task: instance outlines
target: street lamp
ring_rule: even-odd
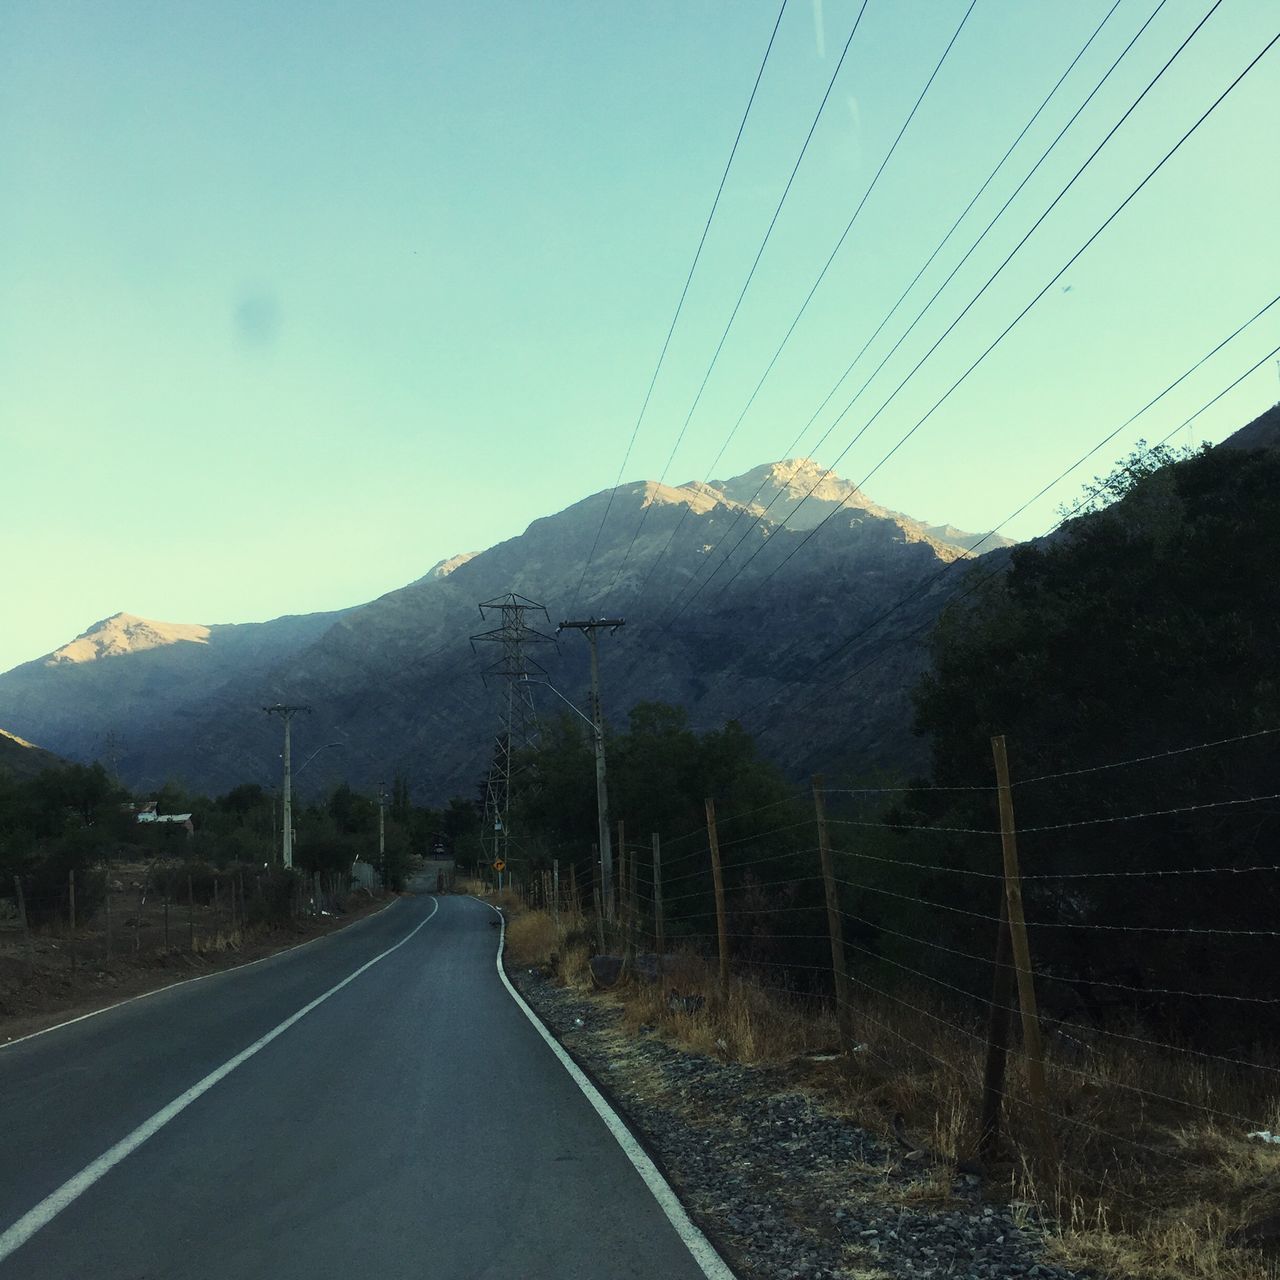
[[[291,868],[293,864],[292,811],[292,780],[302,772],[322,751],[332,748],[343,748],[346,744],[339,742],[325,744],[314,751],[297,770],[292,770],[290,763],[290,745],[289,722],[292,716],[288,714],[284,715],[285,724],[284,775],[282,825],[282,861],[285,868]],[[287,713],[301,708],[283,708]]]
[[[325,750],[333,748],[341,749],[345,749],[345,743],[339,742],[333,742],[322,746],[316,749],[298,769],[294,773],[294,777],[298,776],[316,756]]]
[[[540,685],[549,689],[592,729],[596,767],[597,801],[599,832],[598,854],[600,859],[602,894],[602,909],[611,919],[609,904],[611,900],[612,863],[609,839],[607,782],[605,772],[604,734],[602,717],[588,717],[570,700],[548,681],[531,681],[525,673],[521,678],[522,682]],[[597,696],[593,698],[593,705],[598,710],[600,704]]]

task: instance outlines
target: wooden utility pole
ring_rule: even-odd
[[[75,872],[73,868],[69,873],[69,945],[71,976],[72,984],[75,982],[77,966],[76,929],[76,897]]]
[[[26,908],[25,897],[20,877],[14,874],[13,880],[20,921],[22,929],[30,974],[34,978],[35,966],[35,955]]]
[[[630,934],[628,898],[630,883],[628,875],[628,856],[625,841],[625,823],[620,818],[617,823],[617,864],[618,872],[616,888],[615,917],[621,925],[623,936],[624,963],[630,947]]]
[[[727,997],[729,980],[729,958],[723,878],[716,823],[715,804],[713,798],[705,798],[706,819],[712,866],[719,952],[719,982],[722,996]]]
[[[1033,974],[1023,908],[1016,839],[1016,830],[1004,735],[992,737],[992,746],[997,778],[1006,901],[1010,938],[1016,971],[1023,1036],[1023,1044],[1032,1099],[1035,1108],[1043,1156],[1048,1164],[1053,1161],[1055,1146],[1048,1120],[1048,1099]]]
[[[987,1050],[978,1134],[978,1155],[989,1162],[996,1156],[999,1147],[1001,1109],[1005,1091],[1006,1065],[1013,994],[1013,984],[1008,923],[1007,900],[1002,887],[991,1002],[988,1021]]]
[[[311,712],[311,707],[276,704],[261,709],[268,715],[279,715],[284,725],[282,808],[282,864],[286,869],[292,867],[293,863],[292,786],[291,743],[291,721],[298,712]]]
[[[852,1042],[851,1009],[840,903],[834,872],[823,794],[824,780],[821,775],[815,775],[812,780],[820,861],[824,885],[833,975],[837,1005],[837,1022],[843,1046],[847,1049]]]
[[[651,835],[653,874],[655,944],[658,960],[658,970],[660,976],[665,954],[665,939],[662,892],[660,834],[654,831]]]

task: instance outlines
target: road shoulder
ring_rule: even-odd
[[[675,1048],[650,1031],[628,1034],[615,1004],[554,985],[536,970],[507,966],[510,979],[551,1032],[597,1084],[651,1153],[693,1218],[744,1280],[843,1280],[959,1274],[990,1280],[1026,1275],[1042,1280],[1072,1280],[1076,1274],[1045,1259],[1041,1234],[1021,1207],[982,1203],[975,1188],[962,1179],[952,1185],[899,1150],[837,1114],[800,1086],[795,1069],[723,1062]]]

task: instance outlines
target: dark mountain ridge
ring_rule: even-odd
[[[546,604],[551,627],[569,612],[624,614],[628,626],[602,644],[606,708],[617,721],[638,701],[659,700],[685,705],[696,724],[707,728],[789,696],[788,677],[806,672],[836,637],[856,632],[903,593],[970,555],[959,542],[977,537],[889,512],[805,458],[767,465],[730,481],[674,487],[644,482],[621,487],[579,594],[583,564],[610,499],[606,490],[532,523],[524,533],[477,554],[452,557],[404,588],[346,611],[224,627],[153,623],[123,614],[103,621],[61,650],[0,675],[0,721],[76,760],[111,753],[122,778],[145,788],[172,778],[214,792],[247,780],[273,784],[278,777],[279,729],[260,709],[282,699],[314,708],[295,728],[295,761],[332,742],[345,750],[323,754],[298,780],[301,789],[322,787],[340,775],[364,786],[403,772],[421,797],[471,793],[485,770],[497,721],[497,697],[478,676],[495,654],[473,654],[468,637],[493,625],[480,619],[478,603],[514,590]],[[878,768],[907,767],[921,757],[908,732],[906,690],[924,657],[917,638],[894,649],[859,688],[859,719],[827,706],[794,727],[766,714],[764,748],[791,769],[836,756]],[[536,655],[562,693],[584,706],[588,656],[580,636],[568,634]],[[936,585],[841,658],[851,664],[918,627],[938,605]],[[679,617],[672,616],[686,586],[710,583]],[[540,712],[557,716],[564,708],[553,692],[538,693]],[[742,539],[723,571],[711,570]],[[799,496],[822,481],[799,511]]]

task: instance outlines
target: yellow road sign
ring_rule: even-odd
[[[500,859],[496,859],[492,864],[494,870],[500,873],[505,869],[506,864],[504,860]]]

